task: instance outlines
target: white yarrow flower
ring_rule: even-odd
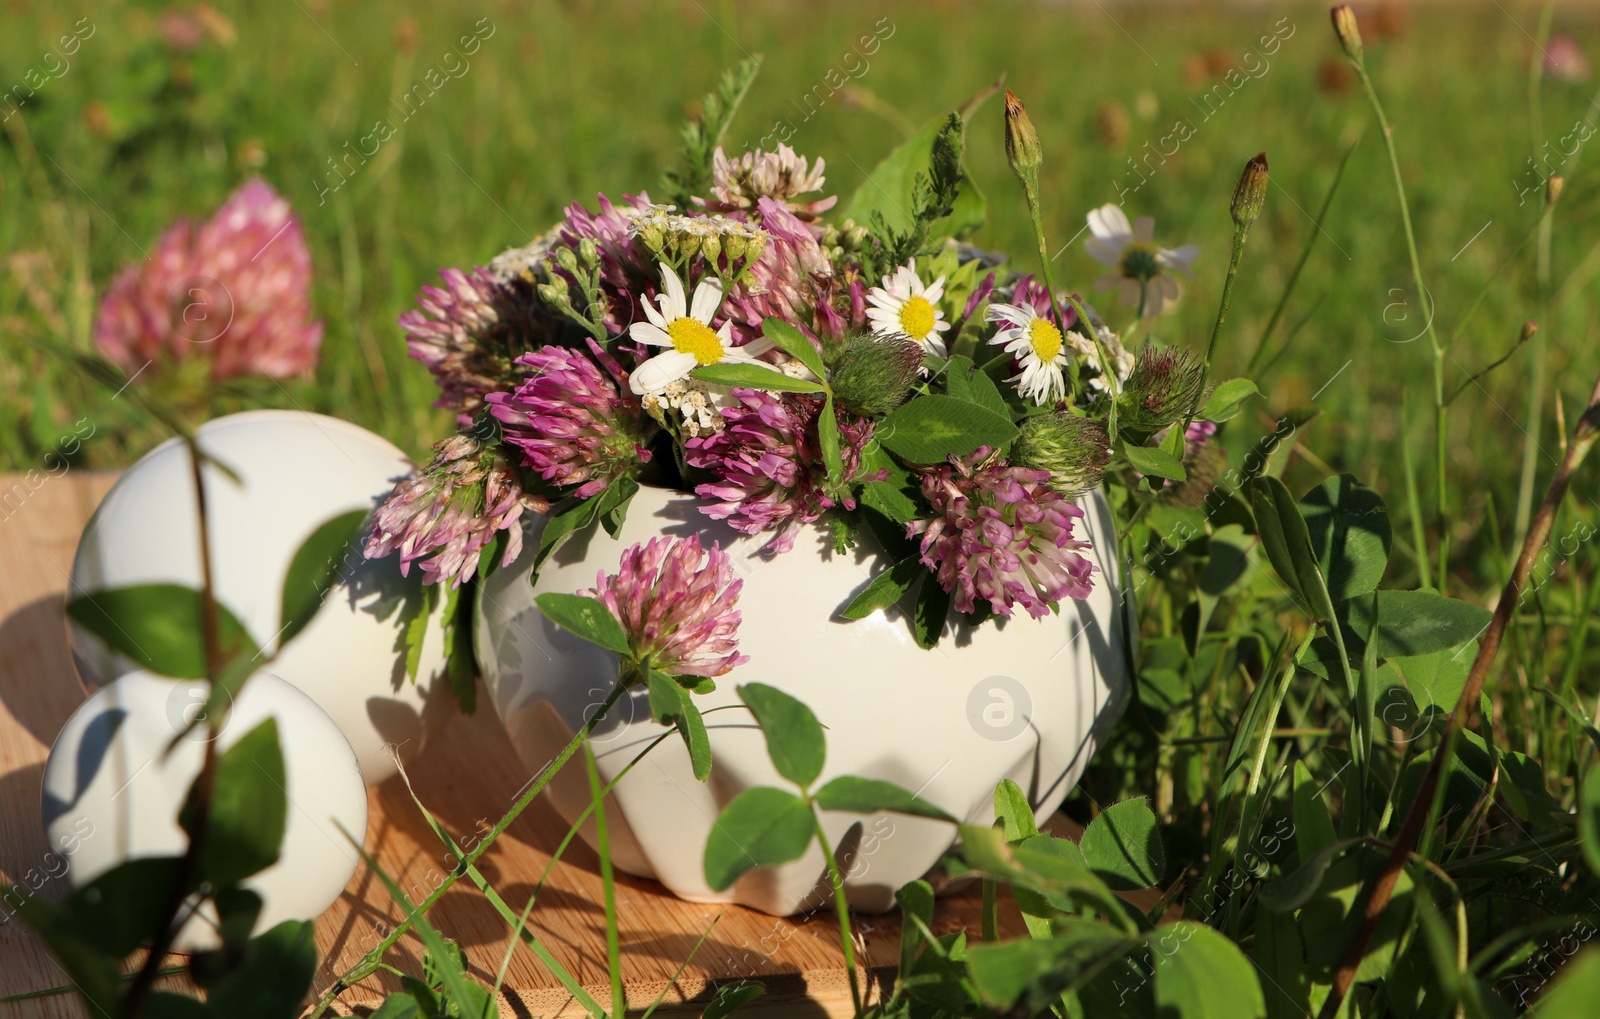
[[[942,275],[926,287],[916,272],[914,259],[883,278],[881,286],[867,290],[868,316],[874,335],[884,338],[906,337],[918,343],[935,356],[947,357],[947,349],[941,334],[950,328],[936,304],[942,298],[945,279]]]
[[[1047,318],[1040,316],[1032,306],[995,303],[988,306],[986,321],[1005,325],[988,342],[1002,347],[1020,361],[1022,371],[1012,378],[1024,399],[1030,399],[1040,406],[1057,402],[1067,397],[1064,369],[1068,362],[1063,335],[1060,329]]]
[[[764,338],[737,347],[732,344],[731,323],[726,322],[714,332],[710,326],[723,301],[723,290],[720,281],[713,277],[702,278],[695,291],[691,307],[686,299],[684,285],[670,265],[661,262],[663,293],[656,297],[656,306],[645,300],[643,306],[647,321],[632,323],[628,334],[637,342],[669,349],[645,361],[630,374],[629,385],[633,393],[640,396],[660,394],[669,384],[687,378],[696,367],[721,363],[755,364],[776,371],[773,366],[756,358],[772,348],[772,342]]]
[[[1153,243],[1154,219],[1148,216],[1136,218],[1131,225],[1121,208],[1112,203],[1089,212],[1087,220],[1092,235],[1085,243],[1086,250],[1095,260],[1114,269],[1095,280],[1095,289],[1116,289],[1121,301],[1138,308],[1143,293],[1143,317],[1153,317],[1170,308],[1182,293],[1179,283],[1166,273],[1171,270],[1192,278],[1191,266],[1201,253],[1196,245],[1188,244],[1176,249],[1161,248]]]

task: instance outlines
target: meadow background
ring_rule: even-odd
[[[417,456],[448,430],[425,370],[407,360],[395,319],[441,266],[476,264],[547,229],[566,203],[654,187],[677,152],[676,130],[721,69],[749,52],[766,54],[765,68],[727,140],[736,149],[786,127],[795,149],[827,160],[829,190],[845,197],[904,135],[1004,73],[1042,130],[1048,236],[1058,249],[1080,232],[1086,210],[1122,196],[1129,215],[1154,215],[1163,244],[1199,243],[1204,253],[1181,307],[1147,334],[1167,344],[1203,344],[1214,315],[1229,243],[1228,194],[1245,159],[1266,150],[1274,187],[1252,238],[1219,358],[1223,376],[1243,369],[1309,235],[1346,143],[1361,141],[1273,344],[1288,346],[1261,380],[1271,398],[1261,417],[1316,399],[1324,413],[1301,439],[1329,468],[1352,471],[1397,501],[1407,393],[1415,458],[1428,462],[1430,369],[1380,137],[1328,29],[1325,6],[970,3],[463,3],[373,5],[301,0],[286,5],[8,4],[0,40],[0,260],[0,468],[36,468],[85,413],[96,426],[74,465],[109,468],[131,462],[160,437],[35,348],[41,336],[89,349],[95,304],[118,268],[140,258],[173,219],[206,216],[242,181],[258,173],[289,199],[308,233],[326,339],[315,377],[242,394],[241,401],[335,413],[377,430]],[[1394,121],[1439,324],[1447,336],[1503,261],[1511,258],[1450,354],[1448,389],[1509,349],[1525,318],[1541,322],[1539,338],[1455,403],[1449,444],[1463,579],[1498,584],[1497,569],[1474,558],[1473,535],[1513,505],[1530,433],[1544,474],[1554,467],[1556,399],[1575,409],[1594,372],[1600,193],[1574,125],[1598,115],[1593,83],[1544,79],[1538,103],[1529,101],[1539,4],[1507,2],[1366,7],[1369,59]],[[989,199],[990,224],[978,241],[1034,264],[1019,193],[1003,159],[999,102],[989,103],[969,131],[970,174]],[[1528,233],[1540,210],[1534,157],[1568,177],[1553,229],[1548,284],[1541,293]],[[1076,239],[1056,260],[1057,278],[1086,291],[1098,272]],[[1553,30],[1594,40],[1597,11],[1559,8]],[[395,129],[370,157],[356,158],[380,118]],[[69,57],[55,49],[75,25],[94,30]],[[1529,401],[1541,358],[1551,381],[1538,408]],[[42,87],[16,89],[35,68],[45,73]],[[459,41],[475,32],[482,42],[469,56]]]

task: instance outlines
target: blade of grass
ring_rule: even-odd
[[[601,786],[591,745],[586,742],[584,746],[585,767],[591,794],[591,808],[596,828],[596,849],[599,861],[602,884],[608,970],[611,984],[611,1014],[617,1018],[626,1014],[627,1007],[621,969],[619,932],[615,893],[615,879],[611,858],[604,800],[605,793]]]

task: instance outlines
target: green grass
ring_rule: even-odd
[[[5,189],[0,241],[8,266],[0,281],[0,430],[6,467],[31,467],[51,448],[61,425],[105,404],[28,347],[39,334],[87,347],[94,297],[177,216],[204,216],[245,176],[258,171],[286,195],[304,220],[317,270],[317,304],[329,327],[317,377],[259,399],[347,415],[419,453],[444,429],[423,370],[407,362],[394,320],[438,266],[475,263],[548,227],[566,202],[654,186],[676,150],[676,128],[719,69],[746,51],[767,53],[766,67],[729,139],[753,142],[785,120],[800,151],[828,159],[830,187],[846,197],[900,135],[1005,72],[1043,132],[1048,235],[1060,246],[1080,229],[1086,209],[1113,199],[1129,165],[1185,117],[1195,131],[1128,201],[1129,212],[1155,215],[1162,241],[1200,243],[1205,255],[1180,311],[1154,331],[1164,343],[1204,344],[1226,261],[1229,188],[1247,156],[1266,149],[1276,183],[1250,246],[1218,370],[1243,368],[1330,181],[1342,140],[1366,134],[1279,338],[1310,315],[1267,383],[1274,408],[1305,402],[1348,361],[1353,362],[1317,400],[1326,412],[1310,441],[1326,462],[1395,486],[1401,396],[1410,389],[1419,422],[1426,409],[1427,353],[1392,306],[1409,280],[1380,142],[1358,93],[1327,96],[1315,84],[1318,65],[1337,54],[1321,6],[1220,16],[1117,8],[1118,25],[1091,6],[736,5],[702,4],[599,6],[435,4],[408,13],[309,3],[305,13],[223,3],[239,41],[174,59],[159,47],[151,8],[86,11],[99,30],[8,126],[0,159]],[[1446,332],[1537,215],[1535,202],[1519,207],[1513,182],[1530,150],[1525,39],[1506,15],[1489,5],[1462,12],[1420,12],[1404,36],[1372,45],[1414,198],[1426,265]],[[1459,402],[1450,445],[1469,508],[1514,486],[1531,360],[1524,353]],[[1596,188],[1579,173],[1557,213],[1554,278],[1580,274],[1543,324],[1551,370],[1571,404],[1587,381],[1565,371],[1596,336],[1587,280],[1595,267]],[[991,223],[981,242],[1031,262],[1024,212],[1001,153],[999,104],[981,110],[970,137],[972,175],[990,199]],[[1522,319],[1534,317],[1529,248],[1493,290],[1453,356],[1473,371],[1510,344]],[[79,15],[41,9],[11,18],[0,49],[0,79],[18,82]],[[482,16],[496,26],[461,77],[447,83],[405,123],[391,101],[421,79]],[[1191,81],[1185,63],[1213,48],[1258,71],[1219,105],[1200,101],[1216,80]],[[397,134],[320,206],[318,180],[382,116]],[[92,465],[127,463],[155,438],[112,417],[83,454]],[[1548,85],[1541,141],[1559,139],[1588,106],[1587,88]],[[894,113],[880,114],[838,93],[804,121],[801,101],[833,67]],[[1115,102],[1128,113],[1127,142],[1111,148],[1096,133],[1097,111]],[[1060,257],[1058,274],[1086,289],[1097,273],[1079,244]],[[846,53],[882,17],[894,32],[866,59]],[[1294,26],[1275,54],[1246,56],[1264,34]]]

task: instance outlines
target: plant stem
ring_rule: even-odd
[[[530,785],[519,799],[494,827],[417,907],[410,913],[360,962],[346,971],[320,1000],[309,1019],[316,1019],[324,1013],[336,997],[361,977],[355,976],[366,967],[368,959],[379,958],[411,929],[418,918],[426,914],[487,850],[545,788],[553,777],[579,749],[627,688],[627,684],[619,681],[597,712],[584,725],[560,753]]]
[[[1414,284],[1425,321],[1424,328],[1430,342],[1433,365],[1433,392],[1435,411],[1436,496],[1435,517],[1438,547],[1438,582],[1441,593],[1447,584],[1449,544],[1447,524],[1447,453],[1446,448],[1447,404],[1444,398],[1444,366],[1445,350],[1434,327],[1434,311],[1430,294],[1424,283],[1415,236],[1393,134],[1393,127],[1389,122],[1361,56],[1351,59],[1381,129],[1395,189]]]
[[[194,781],[193,833],[175,874],[150,951],[124,998],[122,1014],[129,1019],[138,1015],[149,997],[164,960],[179,933],[178,917],[198,876],[199,860],[205,844],[215,785],[220,718],[212,711],[206,717],[207,732],[200,771]],[[194,436],[185,430],[181,436],[187,448],[195,496],[201,573],[201,631],[208,683],[216,684],[224,668],[210,548],[210,536],[201,451]]]
[[[1323,234],[1322,225],[1337,193],[1349,161],[1360,139],[1358,137],[1344,149],[1333,181],[1313,223],[1313,229],[1300,256],[1287,281],[1284,288],[1252,355],[1247,364],[1245,374],[1250,375],[1254,373],[1285,310],[1289,299],[1311,255],[1317,240]]]
[[[615,882],[609,845],[609,840],[604,802],[605,791],[601,786],[591,744],[585,740],[583,745],[585,765],[591,793],[591,802],[596,830],[596,847],[600,865],[606,928],[607,959],[611,985],[611,1014],[614,1019],[621,1019],[627,1009],[625,991],[622,979],[618,922],[615,894]]]
[[[820,816],[813,808],[812,814],[817,838],[828,866],[840,928],[841,946],[845,965],[848,971],[851,992],[856,1015],[860,1016],[863,1011],[863,1002],[857,968],[847,902],[844,889],[843,875],[835,858]]]
[[[1532,520],[1511,576],[1502,591],[1491,621],[1482,636],[1479,650],[1436,750],[1407,813],[1382,873],[1369,885],[1361,922],[1349,943],[1320,1014],[1321,1019],[1330,1019],[1337,1015],[1379,921],[1392,896],[1398,877],[1424,830],[1430,830],[1442,799],[1442,775],[1454,758],[1456,735],[1466,726],[1476,708],[1484,683],[1541,549],[1545,543],[1573,475],[1600,435],[1600,379],[1597,383],[1543,501]]]

